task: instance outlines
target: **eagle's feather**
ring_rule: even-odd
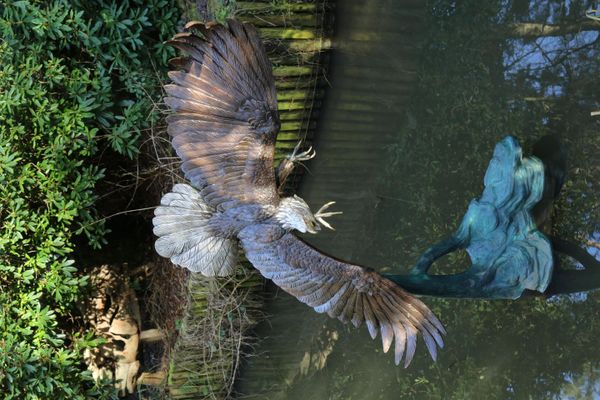
[[[442,335],[446,333],[443,326],[431,311],[420,301],[376,272],[357,265],[347,263],[326,255],[280,227],[272,225],[253,225],[242,230],[238,236],[248,259],[262,274],[284,290],[320,313],[325,313],[346,323],[351,321],[357,328],[365,320],[373,339],[380,330],[385,353],[395,338],[395,363],[399,363],[406,347],[404,366],[408,366],[414,354],[417,331],[420,332],[431,355],[435,361],[437,353],[437,346],[443,347]]]
[[[177,59],[175,64],[184,70],[169,72],[174,84],[164,86],[168,96],[164,100],[176,113],[166,119],[173,146],[183,162],[182,167],[186,177],[202,194],[209,205],[220,210],[239,204],[255,203],[278,205],[279,198],[276,188],[273,167],[275,138],[280,126],[277,105],[274,80],[267,56],[254,27],[230,20],[229,29],[221,25],[188,24],[188,27],[200,30],[204,37],[188,32],[177,35],[169,42],[189,55],[185,59]]]
[[[249,260],[267,278],[315,310],[356,326],[365,323],[373,338],[380,331],[385,352],[395,340],[395,360],[398,364],[403,356],[407,366],[415,354],[416,336],[420,332],[431,355],[435,359],[438,346],[443,347],[444,327],[423,303],[375,271],[340,261],[324,254],[300,240],[290,230],[303,221],[305,209],[314,218],[305,202],[298,197],[280,199],[273,169],[274,145],[279,126],[274,79],[269,62],[256,30],[250,26],[231,20],[227,27],[215,24],[188,23],[188,32],[176,35],[171,43],[189,55],[172,61],[180,70],[169,73],[174,84],[165,86],[168,96],[165,101],[176,112],[167,118],[173,146],[183,162],[182,167],[186,177],[200,193],[190,193],[191,187],[177,184],[173,193],[167,194],[154,219],[158,251],[176,263],[189,269],[212,275],[223,275],[231,272],[231,263],[234,259],[232,242],[239,240]],[[208,249],[210,254],[199,254]]]

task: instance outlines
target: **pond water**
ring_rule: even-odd
[[[470,200],[481,192],[483,176],[496,142],[509,134],[517,136],[527,153],[538,139],[547,134],[558,135],[568,152],[567,180],[547,225],[549,233],[578,244],[600,260],[600,209],[598,199],[600,171],[600,118],[589,115],[600,108],[600,43],[597,25],[579,24],[592,1],[438,1],[346,0],[337,2],[335,35],[327,96],[319,124],[316,159],[310,162],[299,193],[313,209],[332,199],[344,214],[330,219],[336,230],[305,238],[329,254],[385,272],[405,273],[427,247],[454,231]],[[415,359],[408,369],[394,366],[392,354],[383,354],[379,338],[372,342],[365,327],[354,329],[313,311],[283,292],[271,287],[266,319],[255,331],[260,339],[241,372],[237,389],[245,398],[276,399],[547,399],[600,399],[600,295],[598,291],[506,301],[490,301],[423,298],[447,328],[446,346],[433,364],[420,340]],[[458,272],[469,264],[464,253],[455,253],[434,264],[437,273]],[[582,268],[567,258],[561,262],[567,268]],[[529,22],[552,24],[543,30]]]

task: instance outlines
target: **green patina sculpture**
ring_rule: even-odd
[[[542,200],[544,192],[544,164],[536,157],[523,157],[520,145],[514,137],[506,137],[497,144],[484,179],[485,188],[480,198],[472,201],[458,229],[453,235],[429,248],[420,258],[409,275],[385,275],[390,279],[413,293],[436,296],[499,299],[517,299],[527,290],[543,292],[547,289],[551,279],[554,265],[551,242],[538,228],[533,217],[532,209]],[[462,273],[451,275],[429,275],[428,270],[437,258],[461,248],[465,248],[471,258],[472,266]]]

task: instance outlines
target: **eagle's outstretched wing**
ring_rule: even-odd
[[[271,280],[284,290],[320,313],[327,312],[329,316],[337,318],[343,322],[352,322],[357,328],[364,320],[372,337],[376,337],[378,331],[381,331],[384,353],[390,348],[391,343],[395,338],[395,363],[398,365],[404,354],[404,367],[408,366],[415,352],[417,333],[420,332],[433,359],[437,357],[437,346],[443,347],[442,335],[445,331],[442,325],[426,305],[374,271],[355,265],[349,264],[323,254],[294,235],[274,226],[258,225],[242,231],[239,236],[247,257],[263,276]]]
[[[187,32],[176,35],[170,43],[189,55],[172,61],[180,70],[169,74],[174,83],[165,87],[168,97],[164,100],[176,113],[167,118],[173,146],[183,162],[182,167],[186,177],[200,192],[200,197],[181,186],[165,197],[163,205],[156,211],[155,232],[160,237],[156,244],[159,253],[192,270],[198,270],[208,275],[223,275],[232,271],[233,259],[230,255],[235,243],[224,243],[230,239],[214,235],[212,227],[207,221],[214,212],[245,204],[278,206],[280,202],[276,187],[273,165],[275,139],[280,126],[273,75],[262,44],[253,27],[229,20],[228,27],[212,24],[191,23],[186,26]],[[242,229],[238,236],[249,260],[267,278],[271,279],[283,289],[316,310],[358,326],[364,321],[373,337],[381,330],[384,350],[388,350],[395,338],[395,360],[398,365],[404,354],[405,366],[409,364],[414,354],[417,332],[421,333],[432,356],[436,358],[437,346],[443,347],[442,335],[445,331],[441,324],[425,305],[385,278],[373,271],[336,260],[321,253],[276,224],[257,224]],[[199,265],[208,255],[208,265]]]
[[[187,179],[200,191],[205,201],[214,208],[225,209],[241,203],[278,204],[279,199],[273,169],[274,145],[280,125],[277,109],[275,86],[270,64],[258,34],[252,26],[229,20],[228,27],[216,24],[189,23],[186,27],[187,31],[176,35],[170,43],[189,55],[172,60],[173,64],[181,70],[168,73],[174,84],[164,86],[168,96],[164,100],[176,113],[167,118],[169,132],[172,137],[172,144],[182,161],[182,168]]]

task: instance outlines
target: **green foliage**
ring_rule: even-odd
[[[185,11],[185,19],[189,21],[195,20],[208,22],[209,21],[216,21],[224,24],[228,18],[233,18],[237,8],[236,0],[206,0],[204,7],[200,4],[203,2],[197,2],[194,0],[182,0],[182,7]]]
[[[109,396],[111,391],[96,388],[88,375],[83,372],[80,354],[72,346],[74,338],[66,336],[61,321],[67,321],[74,304],[87,282],[87,278],[78,273],[71,256],[75,234],[84,235],[93,247],[101,247],[105,230],[94,209],[96,184],[104,175],[104,170],[93,164],[94,157],[108,147],[122,155],[133,158],[138,150],[138,140],[142,133],[159,116],[153,112],[153,103],[160,98],[160,79],[172,50],[163,44],[175,31],[179,13],[173,1],[160,0],[142,1],[32,1],[4,2],[0,7],[0,165],[0,302],[0,392],[11,398],[80,398]]]
[[[236,0],[209,0],[207,6],[209,13],[213,16],[215,20],[221,23],[225,23],[226,19],[232,18],[234,13],[236,9]]]

